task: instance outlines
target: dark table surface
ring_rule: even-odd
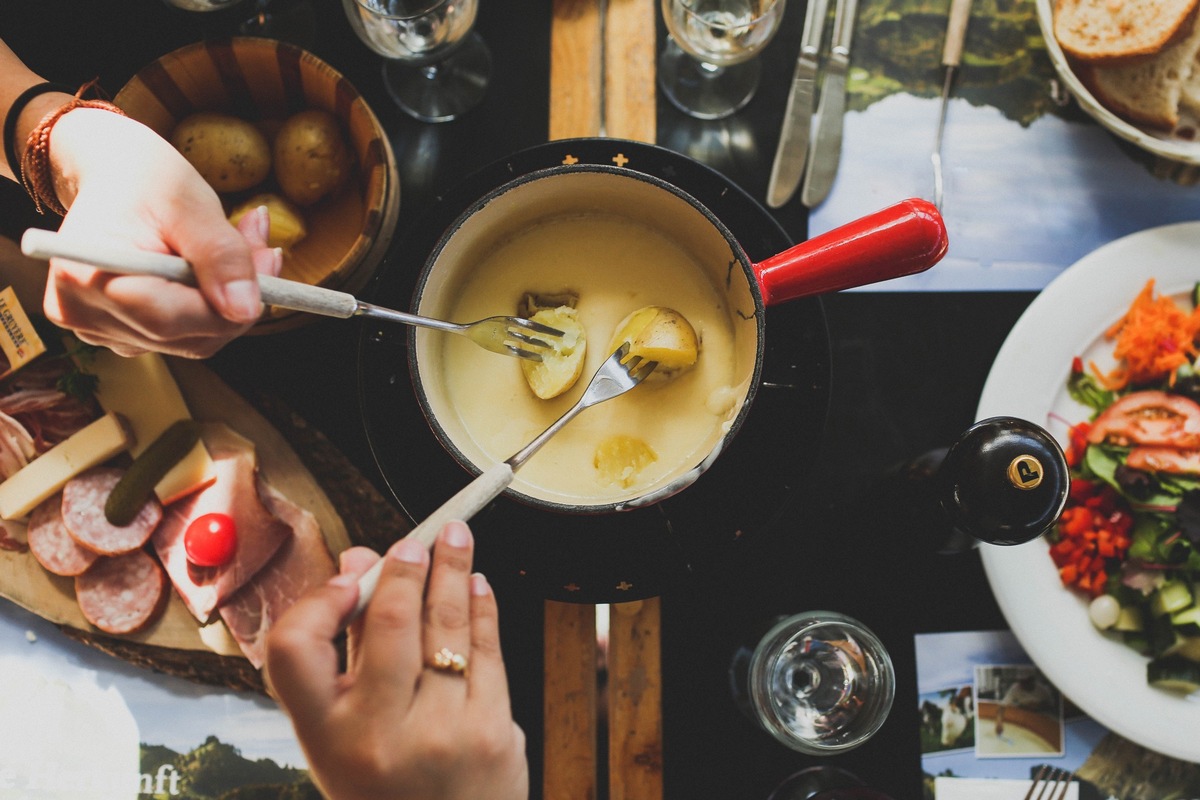
[[[897,677],[896,703],[882,731],[860,749],[828,760],[901,799],[921,796],[914,635],[925,632],[1005,628],[976,553],[935,556],[903,525],[903,508],[878,502],[880,481],[889,468],[931,449],[947,445],[974,421],[977,400],[995,354],[1033,293],[848,293],[823,297],[814,307],[827,327],[829,350],[828,413],[822,433],[811,445],[775,457],[775,469],[795,475],[795,487],[770,524],[714,561],[698,563],[663,589],[662,600],[663,727],[666,798],[764,799],[780,779],[820,760],[792,752],[751,726],[729,698],[727,667],[734,648],[753,626],[778,614],[824,607],[857,616],[881,636],[894,661]],[[453,124],[425,125],[405,117],[384,94],[377,58],[355,39],[336,0],[315,0],[318,36],[301,42],[348,77],[370,102],[389,134],[398,159],[403,194],[399,237],[460,180],[497,159],[547,140],[550,0],[483,1],[477,27],[492,48],[496,69],[484,105]],[[0,15],[0,36],[34,68],[52,80],[81,83],[96,76],[113,93],[139,68],[180,45],[227,30],[230,17],[187,15],[154,0],[6,0]],[[384,493],[388,490],[375,465],[357,406],[356,324],[318,320],[293,331],[238,340],[212,360],[212,366],[238,389],[274,393],[333,441]],[[764,197],[794,53],[774,42],[762,56],[767,79],[753,102],[731,122],[701,123],[658,103],[658,144],[700,159],[757,199]],[[535,795],[540,797],[542,598],[501,581],[499,589],[515,714],[528,734]],[[0,232],[15,238],[28,225],[54,226],[56,220],[37,218],[18,187],[0,185]],[[805,211],[797,199],[770,215],[793,241],[806,237]],[[792,3],[777,41],[797,42],[804,4]]]

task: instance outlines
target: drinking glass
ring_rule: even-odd
[[[477,0],[343,0],[343,6],[356,33],[369,48],[384,58],[383,74],[385,86],[396,103],[411,116],[426,122],[441,122],[455,119],[478,104],[484,96],[491,74],[491,55],[483,39],[472,30],[477,12]]]
[[[165,4],[185,11],[204,12],[216,11],[236,5],[246,0],[162,0]]]
[[[662,0],[662,10],[670,35],[659,61],[657,73],[661,90],[676,107],[694,117],[711,120],[727,117],[745,106],[756,92],[762,64],[755,58],[777,32],[784,12],[785,0]]]
[[[213,12],[245,6],[244,11],[230,12],[243,15],[234,22],[222,15],[212,14],[214,18],[219,17],[220,21],[206,27],[208,35],[221,36],[236,35],[260,36],[288,41],[303,47],[310,47],[315,39],[316,24],[314,10],[309,0],[163,0],[164,4],[189,12]]]
[[[816,611],[788,616],[777,621],[751,648],[744,648],[735,655],[730,673],[737,702],[758,724],[781,743],[797,751],[814,755],[828,755],[853,749],[873,735],[884,722],[894,701],[895,673],[889,655],[878,637],[859,621],[838,612]]]

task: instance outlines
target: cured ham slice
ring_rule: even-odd
[[[292,535],[291,527],[273,514],[264,504],[260,496],[257,463],[253,444],[224,425],[205,425],[204,441],[214,461],[216,478],[210,486],[166,507],[162,521],[150,539],[174,586],[193,615],[204,624],[214,619],[217,608],[253,577]],[[238,546],[233,558],[219,567],[198,567],[188,561],[183,538],[192,521],[207,513],[221,513],[233,518],[238,530]]]
[[[250,662],[257,668],[261,668],[264,662],[266,635],[272,625],[292,603],[308,590],[325,582],[336,573],[335,563],[326,545],[316,518],[309,512],[292,503],[271,487],[263,484],[259,491],[268,508],[292,527],[294,534],[279,550],[267,565],[220,608],[220,614],[230,632]]]
[[[162,569],[154,558],[144,550],[137,550],[121,556],[101,558],[83,574],[75,578],[75,587],[78,604],[87,621],[103,632],[119,635],[134,633],[153,621],[162,608],[166,592],[166,580]]]
[[[51,573],[62,576],[76,576],[82,574],[99,558],[99,554],[80,545],[69,533],[63,521],[62,512],[62,493],[57,493],[41,503],[32,513],[27,530],[28,544],[30,551],[41,566]]]
[[[128,525],[116,526],[110,523],[105,516],[105,506],[109,496],[125,473],[123,469],[111,467],[98,467],[86,471],[68,481],[62,490],[61,515],[67,531],[83,547],[103,555],[120,555],[140,548],[147,542],[163,516],[163,509],[157,499],[151,496]]]
[[[33,438],[20,422],[7,414],[0,412],[0,481],[16,473],[38,454]]]

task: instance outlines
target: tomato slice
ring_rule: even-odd
[[[197,566],[206,567],[222,566],[230,561],[236,551],[237,545],[237,524],[229,515],[218,513],[209,513],[199,516],[189,524],[184,536],[184,548],[188,560]]]
[[[1139,446],[1130,450],[1125,463],[1131,468],[1151,472],[1162,472],[1176,474],[1200,475],[1200,450],[1153,446]]]
[[[1108,442],[1123,445],[1142,445],[1189,449],[1200,449],[1200,404],[1186,397],[1157,390],[1148,390],[1127,395],[1111,405],[1097,417],[1088,435],[1088,441],[1094,444]]]

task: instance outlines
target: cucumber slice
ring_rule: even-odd
[[[1191,606],[1193,602],[1192,594],[1186,582],[1182,581],[1171,581],[1162,585],[1155,593],[1151,601],[1151,610],[1154,615],[1159,616],[1175,613]]]
[[[1150,654],[1156,657],[1165,655],[1179,644],[1181,637],[1171,623],[1169,616],[1165,615],[1154,617],[1147,622],[1147,628],[1145,632],[1149,642]]]
[[[1200,637],[1200,604],[1196,604],[1172,614],[1171,617],[1172,624],[1177,628],[1182,635]]]
[[[1190,660],[1179,655],[1171,655],[1157,658],[1149,662],[1147,666],[1147,678],[1150,685],[1169,690],[1189,693],[1200,689],[1200,663]]]
[[[1122,606],[1116,622],[1113,626],[1115,630],[1129,632],[1134,632],[1143,630],[1143,619],[1141,609],[1137,606]]]

